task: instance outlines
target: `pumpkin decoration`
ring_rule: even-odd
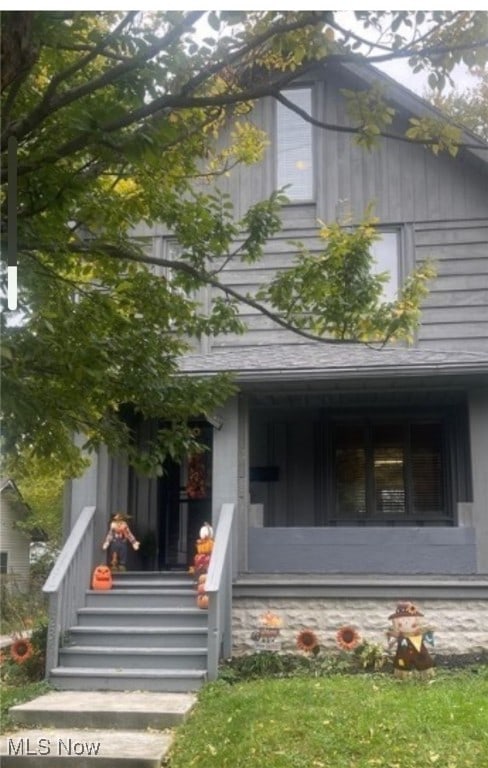
[[[199,538],[196,543],[197,553],[204,554],[210,554],[213,550],[213,546],[214,542],[212,538]]]
[[[199,534],[199,538],[202,539],[213,539],[213,529],[211,525],[208,523],[206,521],[200,529]]]
[[[207,574],[201,574],[198,578],[198,584],[201,584],[206,582]]]
[[[197,591],[198,594],[205,594],[206,590],[206,583],[204,582],[198,584]]]
[[[202,594],[198,594],[197,597],[197,606],[202,609],[208,609],[209,599],[208,594],[204,593]]]
[[[205,573],[208,569],[210,561],[210,555],[202,553],[196,553],[194,560],[194,564],[195,572],[200,573],[200,574]]]
[[[93,590],[111,590],[113,582],[111,569],[106,565],[100,565],[95,568],[93,572],[91,585]]]

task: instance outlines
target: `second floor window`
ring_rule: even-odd
[[[312,152],[312,126],[299,115],[278,101],[276,117],[276,141],[277,153],[276,157],[277,183],[278,188],[288,185],[285,193],[291,202],[311,202],[314,197],[313,161]],[[307,113],[312,115],[312,93],[310,88],[297,88],[284,91],[283,95]]]
[[[399,263],[399,233],[396,231],[385,231],[381,233],[381,239],[374,242],[371,249],[374,259],[372,270],[375,274],[389,272],[389,279],[383,286],[383,301],[392,302],[397,298],[397,293],[400,286]]]

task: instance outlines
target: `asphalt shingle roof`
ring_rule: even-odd
[[[210,354],[189,354],[181,361],[180,370],[185,373],[213,373],[227,371],[236,374],[237,379],[265,380],[280,375],[283,379],[301,376],[320,376],[325,378],[342,376],[346,378],[365,373],[385,373],[397,375],[460,373],[488,374],[488,349],[479,351],[449,350],[435,351],[431,349],[395,347],[386,347],[381,350],[358,344],[332,345],[316,343],[261,346],[243,346],[238,348],[214,349]]]

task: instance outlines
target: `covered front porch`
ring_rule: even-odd
[[[217,523],[222,503],[236,503],[236,571],[241,574],[472,574],[488,572],[488,529],[485,461],[488,450],[488,395],[474,378],[454,376],[367,378],[344,381],[316,377],[270,381],[257,375],[241,382],[241,391],[213,419],[198,425],[208,449],[201,462],[198,494],[191,495],[191,456],[179,465],[171,464],[162,478],[148,478],[136,474],[121,460],[100,453],[88,474],[71,487],[70,515],[88,502],[96,505],[95,542],[102,542],[110,516],[119,509],[131,515],[131,526],[142,545],[139,553],[134,552],[128,568],[136,570],[187,569],[193,559],[195,538],[203,521]],[[143,442],[156,424],[143,424],[138,437]]]

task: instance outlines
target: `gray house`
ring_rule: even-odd
[[[221,275],[228,284],[252,292],[292,261],[291,239],[316,249],[318,220],[333,220],[347,209],[358,219],[373,199],[383,237],[374,249],[379,271],[390,270],[390,296],[415,266],[428,258],[437,264],[437,274],[423,308],[422,322],[413,347],[394,346],[378,351],[361,345],[333,346],[304,340],[248,308],[242,309],[248,333],[202,340],[200,348],[180,362],[183,371],[197,374],[232,371],[240,392],[209,420],[195,418],[209,449],[201,471],[205,491],[196,498],[188,493],[189,462],[171,465],[162,479],[140,478],[121,461],[100,452],[85,477],[72,483],[66,520],[71,536],[46,588],[53,596],[50,669],[53,682],[63,687],[142,687],[141,679],[132,680],[125,660],[109,669],[102,653],[93,673],[95,652],[82,651],[83,624],[95,628],[112,605],[118,641],[136,644],[130,630],[121,635],[122,619],[134,627],[159,606],[156,595],[183,589],[191,611],[195,603],[184,573],[192,561],[198,526],[211,519],[217,526],[217,539],[208,581],[210,612],[198,614],[198,626],[205,634],[198,661],[184,662],[201,670],[191,680],[175,662],[179,674],[165,675],[168,653],[152,660],[144,680],[152,688],[196,687],[206,671],[213,677],[219,655],[251,648],[250,636],[263,611],[271,608],[283,614],[285,646],[304,625],[324,632],[326,645],[340,623],[355,623],[380,642],[388,613],[397,598],[416,599],[439,627],[443,652],[479,651],[488,648],[488,147],[478,138],[465,133],[466,147],[455,157],[434,154],[422,146],[384,138],[376,151],[366,152],[351,135],[318,129],[271,99],[256,105],[252,120],[268,132],[271,144],[261,165],[237,169],[227,182],[238,214],[279,187],[289,184],[282,230],[267,244],[264,261],[252,266],[228,264]],[[289,98],[322,123],[348,124],[342,88],[366,87],[380,79],[397,111],[394,128],[400,132],[410,117],[433,114],[430,105],[377,71],[349,66],[323,69],[288,92]],[[111,513],[121,509],[132,515],[131,526],[141,542],[151,541],[150,556],[134,552],[131,566],[137,573],[119,577],[111,595],[85,595],[88,575],[76,600],[62,597],[77,557],[87,573],[100,559],[99,549]],[[175,244],[168,231],[139,227],[153,254],[170,253]],[[58,651],[59,634],[72,629],[73,645]],[[140,425],[141,441],[158,428],[156,422]],[[175,633],[182,620],[183,603],[178,602],[180,614],[167,620]]]

